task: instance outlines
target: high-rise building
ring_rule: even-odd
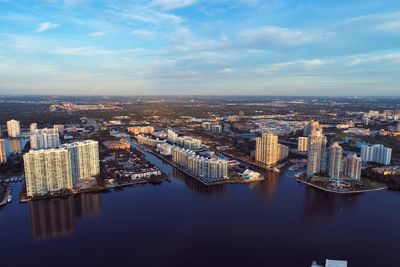
[[[325,136],[319,131],[315,131],[314,134],[310,135],[308,139],[308,148],[307,171],[307,177],[311,177],[319,173],[326,173],[326,167],[327,153],[326,148],[327,140]]]
[[[360,180],[361,178],[361,169],[362,161],[361,157],[358,157],[356,153],[352,153],[347,156],[344,161],[344,177],[349,179]]]
[[[35,131],[37,128],[37,123],[31,123],[30,126],[30,131],[32,134],[34,130]]]
[[[53,128],[58,130],[59,134],[62,135],[64,134],[65,128],[63,124],[55,124],[54,123]]]
[[[7,121],[7,125],[8,135],[10,137],[18,137],[20,134],[20,122],[16,120],[12,119],[14,120],[11,120]]]
[[[330,146],[329,150],[328,171],[328,176],[334,179],[338,179],[342,177],[343,171],[343,150],[341,146],[337,143],[335,143]]]
[[[69,152],[65,149],[51,149],[47,150],[32,150],[29,152],[24,154],[24,165],[26,184],[26,188],[27,196],[32,197],[66,189],[72,189],[73,185],[72,178],[71,165]]]
[[[87,140],[68,144],[63,144],[61,147],[68,150],[70,154],[71,170],[72,178],[75,183],[78,180],[93,177],[99,175],[100,171],[99,160],[99,153],[98,142],[93,140]]]
[[[299,137],[298,140],[298,151],[304,152],[308,151],[308,137]]]
[[[168,129],[167,134],[167,140],[173,144],[177,143],[176,142],[177,137],[178,139],[178,134],[172,130],[170,129]]]
[[[255,160],[260,163],[268,167],[270,167],[274,165],[278,162],[279,158],[279,154],[280,152],[278,146],[278,136],[268,132],[264,132],[261,137],[257,137],[256,140],[256,145]]]
[[[361,146],[361,157],[363,162],[374,162],[385,165],[389,165],[391,161],[391,157],[392,149],[379,144],[376,144],[371,146],[365,145]]]
[[[43,129],[35,129],[31,132],[30,141],[31,149],[38,149],[55,148],[60,146],[59,134],[58,129],[50,128],[51,129],[45,128]]]
[[[5,151],[5,141],[4,139],[0,139],[0,163],[4,163],[8,160],[7,159]]]
[[[281,161],[285,159],[289,156],[289,147],[285,145],[279,144],[278,143],[278,147],[279,153],[278,160]]]
[[[316,131],[320,131],[318,132],[322,133],[322,128],[319,123],[320,122],[311,120],[310,122],[306,123],[303,131],[303,135],[307,137],[308,136],[313,135]]]
[[[228,162],[225,160],[212,158],[212,159],[205,158],[199,156],[193,151],[175,146],[171,148],[172,160],[180,165],[186,169],[190,173],[198,177],[208,181],[228,179]]]
[[[21,153],[22,149],[22,140],[19,138],[11,138],[9,139],[10,151],[12,153]]]

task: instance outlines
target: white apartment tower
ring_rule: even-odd
[[[73,184],[70,160],[69,152],[64,149],[50,149],[48,150],[32,150],[24,155],[24,165],[27,196],[32,197],[66,189],[73,189]]]
[[[10,137],[18,137],[20,134],[20,122],[16,120],[12,119],[12,120],[7,121],[7,125],[8,135]]]
[[[30,139],[31,149],[40,149],[55,148],[60,146],[59,134],[58,129],[50,128],[51,129],[45,128],[43,129],[34,129],[31,133]]]
[[[65,144],[60,147],[67,149],[70,153],[70,157],[72,177],[74,182],[78,180],[93,177],[99,175],[100,171],[99,160],[99,153],[98,142],[93,140],[84,140],[86,141]]]

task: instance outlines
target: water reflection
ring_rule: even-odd
[[[19,138],[10,138],[9,142],[10,146],[10,152],[13,153],[21,153],[22,149],[22,140]]]
[[[33,239],[42,239],[66,236],[73,234],[75,227],[76,219],[83,218],[99,214],[101,210],[100,194],[82,194],[76,197],[71,196],[64,198],[58,198],[33,201],[29,202],[29,208],[31,224],[32,234]]]
[[[200,193],[210,195],[220,196],[226,194],[227,190],[227,185],[224,184],[220,185],[207,186],[198,181],[175,168],[173,168],[173,176],[178,179],[184,181],[187,187],[191,190],[197,193]]]
[[[279,180],[279,173],[277,172],[266,170],[260,171],[265,178],[265,180],[258,185],[257,188],[258,191],[261,195],[263,200],[267,202],[269,202],[275,195]]]
[[[340,212],[345,209],[353,208],[361,197],[361,194],[336,194],[332,193],[324,192],[320,190],[306,186],[305,189],[304,214],[305,220],[312,221],[316,219],[320,216],[325,217],[334,217]]]

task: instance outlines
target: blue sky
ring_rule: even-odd
[[[219,94],[307,95],[400,95],[400,0],[354,0],[350,1],[334,0],[283,0],[279,1],[247,0],[134,0],[128,1],[102,0],[0,0],[0,94],[180,94]]]

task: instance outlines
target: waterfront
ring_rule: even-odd
[[[17,201],[22,183],[13,183],[13,202],[0,210],[0,227],[2,234],[0,253],[2,266],[53,266],[55,262],[59,266],[107,265],[112,266],[127,264],[142,266],[217,266],[225,265],[240,266],[310,266],[312,259],[322,262],[327,258],[349,260],[349,266],[399,266],[400,261],[390,248],[395,248],[400,240],[400,234],[397,229],[400,222],[400,194],[386,190],[353,195],[342,195],[326,193],[299,183],[289,177],[288,170],[281,173],[265,172],[266,181],[247,185],[222,185],[207,187],[146,152],[146,157],[170,177],[171,181],[156,185],[148,185],[112,190],[108,193],[92,194],[52,200],[41,200],[19,205]]]

